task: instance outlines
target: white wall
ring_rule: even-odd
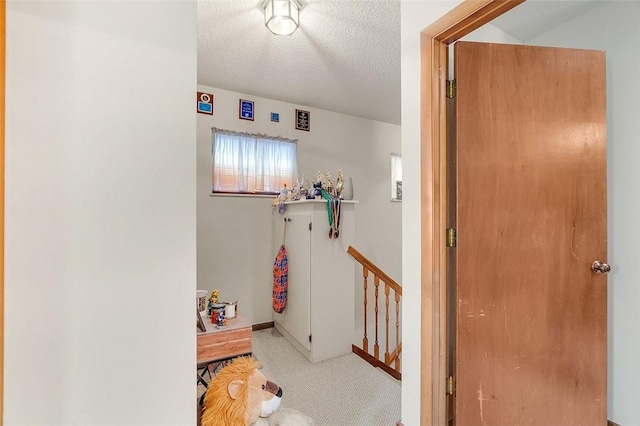
[[[500,29],[488,23],[477,29],[460,40],[461,41],[487,42],[507,44],[523,44],[520,40],[514,37]]]
[[[407,426],[415,426],[420,424],[420,401],[421,289],[421,192],[429,189],[420,187],[420,32],[438,18],[457,5],[460,1],[401,0],[401,61],[403,181],[402,242],[403,283],[402,338],[403,345],[402,360],[402,423]]]
[[[6,135],[6,227],[4,424],[154,424],[195,425],[195,342],[193,305],[196,279],[196,175],[194,97],[196,86],[196,2],[7,2]]]
[[[198,214],[198,287],[209,291],[218,287],[222,300],[238,300],[240,309],[254,324],[272,320],[271,298],[272,282],[272,267],[276,253],[273,247],[271,198],[211,196],[211,127],[298,139],[298,174],[313,178],[319,170],[329,171],[335,179],[339,169],[353,178],[355,198],[360,202],[356,207],[357,226],[355,247],[401,283],[401,203],[390,202],[390,153],[400,151],[400,126],[355,117],[199,85],[199,90],[214,94],[214,115],[197,114],[198,168],[197,210]],[[310,132],[295,130],[294,119],[296,107],[311,111]],[[238,103],[240,98],[255,101],[255,121],[238,119]],[[270,122],[270,112],[280,113],[280,123]]]
[[[640,108],[640,87],[637,82],[640,71],[640,58],[637,25],[640,20],[640,2],[610,2],[534,39],[527,41],[527,44],[605,50],[607,59],[608,171],[608,261],[613,267],[608,277],[609,312],[608,412],[609,419],[619,424],[627,426],[640,425],[640,389],[637,385],[640,380],[640,341],[637,328],[637,307],[640,300],[640,265],[638,261],[640,233],[636,221],[640,214],[640,199],[637,194],[640,187],[640,172],[637,165],[640,154],[640,130],[637,125]]]

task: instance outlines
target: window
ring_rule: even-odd
[[[276,194],[286,185],[291,188],[297,177],[297,141],[260,135],[235,132],[213,128],[212,154],[213,162],[212,174],[213,192],[220,193]]]
[[[401,155],[395,154],[391,154],[391,200],[402,200],[402,159]]]

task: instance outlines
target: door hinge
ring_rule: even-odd
[[[313,230],[312,229],[312,222],[310,222],[309,225],[309,231]]]
[[[455,396],[455,381],[453,376],[448,376],[446,382],[446,395],[449,396]]]
[[[309,335],[309,341],[311,344],[312,340],[312,335]]]
[[[450,99],[454,98],[456,95],[456,80],[447,80],[446,83],[446,97]]]
[[[449,247],[456,247],[457,239],[456,229],[452,228],[448,228],[446,231],[446,246]]]

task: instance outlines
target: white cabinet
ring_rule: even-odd
[[[327,202],[323,200],[304,200],[287,203],[283,214],[274,213],[274,257],[282,243],[284,226],[286,222],[286,235],[285,244],[288,255],[288,285],[287,304],[283,314],[273,313],[275,327],[311,362],[317,362],[351,352],[354,330],[355,262],[346,251],[349,245],[354,245],[355,229],[355,207],[358,201],[342,201],[339,238],[329,238],[330,227],[328,221]]]

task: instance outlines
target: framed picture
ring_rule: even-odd
[[[277,113],[271,112],[271,121],[274,122],[279,122],[279,113]]]
[[[241,119],[253,121],[254,119],[254,102],[249,100],[239,99],[239,118]]]
[[[310,113],[311,112],[298,109],[296,109],[296,126],[295,128],[299,130],[310,131]]]
[[[197,92],[197,113],[201,113],[211,115],[213,115],[213,98],[214,100],[213,94],[202,92]]]
[[[197,323],[197,328],[204,332],[206,331],[206,327],[199,310],[199,307],[197,306],[196,305]]]

